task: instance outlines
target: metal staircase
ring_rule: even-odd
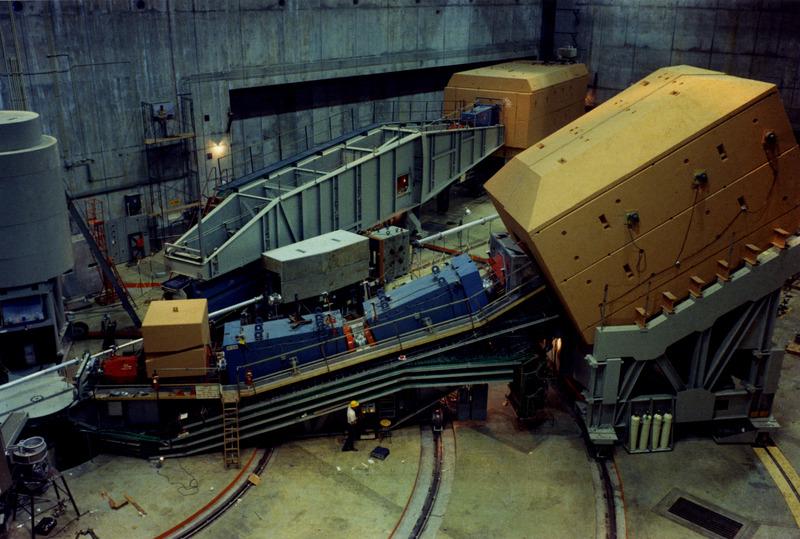
[[[239,420],[239,403],[238,394],[230,392],[224,392],[220,386],[222,410],[223,444],[224,461],[226,468],[233,467],[239,468],[241,464],[240,461],[240,443]]]

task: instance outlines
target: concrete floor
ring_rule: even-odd
[[[538,424],[520,424],[505,400],[506,387],[492,386],[489,397],[489,419],[485,422],[457,422],[453,425],[454,441],[447,505],[438,515],[438,538],[521,537],[605,537],[597,518],[598,493],[593,480],[595,464],[589,457],[573,419],[556,405],[544,412]],[[410,426],[397,431],[386,444],[392,452],[385,462],[368,459],[376,441],[359,441],[360,452],[340,453],[341,438],[325,437],[284,442],[276,448],[260,482],[224,516],[201,533],[200,537],[390,537],[413,491],[420,462],[420,427]],[[755,537],[800,537],[800,532],[785,501],[750,446],[719,446],[709,439],[681,439],[679,430],[674,452],[632,455],[618,448],[615,462],[624,491],[627,537],[650,538],[700,537],[697,533],[655,513],[657,504],[676,489],[755,523]],[[92,527],[99,537],[153,537],[183,520],[213,499],[224,486],[236,480],[239,470],[225,470],[220,453],[165,462],[160,470],[148,461],[102,455],[66,473],[84,517],[73,523],[70,511],[59,517],[59,537],[74,537],[77,530]],[[783,428],[773,437],[793,465],[800,466],[800,359],[787,353],[774,412]],[[791,312],[778,322],[774,339],[781,347],[800,329],[800,292],[791,301]],[[130,505],[113,511],[99,492],[104,489],[117,500],[127,492],[148,511],[141,517]],[[457,199],[446,216],[426,215],[427,222],[438,221],[438,226],[454,226],[464,209]],[[491,205],[484,199],[470,199],[467,221],[492,212]],[[148,299],[161,296],[158,290],[134,290],[143,312]],[[28,537],[27,522],[13,523],[10,538]],[[477,243],[488,234],[489,225],[470,230],[471,243]],[[441,243],[454,248],[459,239],[451,238]],[[87,341],[80,345],[96,350],[99,343]],[[476,245],[472,252],[482,255],[486,246]],[[254,449],[246,448],[242,454],[245,463]],[[438,258],[439,254],[425,254],[425,263]],[[124,313],[112,310],[123,326]],[[131,268],[125,268],[122,277],[129,281]],[[503,226],[498,220],[491,225],[495,231]]]
[[[237,475],[238,470],[225,468],[221,464],[221,456],[213,454],[178,460],[166,460],[160,468],[145,460],[118,456],[102,455],[63,473],[82,515],[79,521],[74,521],[74,510],[68,505],[64,515],[58,516],[55,537],[75,537],[76,531],[92,528],[101,539],[120,537],[154,537],[178,523],[210,500]],[[130,503],[116,510],[110,507],[107,498],[100,495],[103,490],[117,503],[123,501],[126,494],[135,499],[147,514],[142,516]],[[11,538],[30,537],[29,520],[12,523]],[[249,448],[242,457],[248,457],[253,450]]]
[[[389,457],[383,461],[370,458],[369,453],[378,443],[373,440],[362,440],[356,444],[358,452],[341,452],[341,439],[323,438],[291,442],[279,447],[264,474],[264,481],[237,506],[237,510],[226,515],[209,528],[205,536],[213,538],[231,538],[230,529],[236,529],[237,537],[248,538],[263,537],[266,530],[274,537],[388,537],[401,515],[413,487],[419,462],[420,445],[419,428],[410,427],[397,432],[383,445],[391,450]]]
[[[555,410],[542,426],[531,430],[519,425],[512,408],[505,403],[506,386],[502,385],[491,386],[488,421],[484,422],[456,422],[454,426],[457,446],[455,478],[439,536],[452,539],[488,537],[592,537],[595,533],[595,495],[592,484],[591,467],[579,430],[572,419],[562,412]],[[568,509],[570,518],[563,518]]]

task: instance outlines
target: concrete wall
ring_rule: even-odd
[[[26,108],[41,113],[46,131],[59,138],[66,184],[75,193],[131,186],[146,180],[141,101],[176,101],[176,94],[189,93],[193,100],[200,180],[214,177],[217,160],[205,158],[214,144],[224,141],[224,153],[250,157],[244,148],[255,144],[255,154],[270,157],[276,132],[316,122],[321,140],[330,127],[326,119],[331,113],[354,114],[334,107],[235,122],[227,135],[230,89],[438,66],[445,66],[537,55],[540,24],[541,0],[128,0],[84,1],[58,0],[47,2],[0,2],[0,108]],[[123,194],[141,192],[149,204],[148,191],[137,186],[106,195],[110,214],[121,214]],[[187,196],[178,183],[161,195],[185,203]],[[441,100],[440,91],[425,95],[405,96],[402,101]],[[355,114],[370,115],[368,105]]]
[[[579,48],[579,59],[588,63],[590,71],[597,74],[597,101],[603,101],[654,70],[667,65],[686,64],[722,71],[731,74],[775,83],[780,89],[783,101],[796,130],[800,128],[800,1],[769,0],[558,0],[555,45],[573,44]]]

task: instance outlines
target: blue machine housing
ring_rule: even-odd
[[[244,325],[237,321],[226,323],[224,327],[223,346],[229,383],[243,382],[245,374],[239,367],[253,363],[249,368],[256,379],[291,367],[294,357],[298,366],[331,355],[346,351],[347,345],[342,329],[344,321],[339,311],[327,311],[304,317],[312,323],[293,326],[292,322],[285,318]],[[244,338],[245,345],[240,344],[240,336]]]
[[[228,383],[245,382],[246,371],[241,368],[248,364],[254,378],[260,378],[292,367],[293,357],[298,366],[348,351],[347,338],[344,334],[345,321],[339,311],[327,311],[304,317],[312,323],[296,325],[286,318],[244,325],[237,321],[225,323],[223,343]],[[379,341],[478,311],[489,302],[478,268],[468,255],[458,255],[442,268],[435,268],[431,274],[399,286],[387,295],[381,290],[377,296],[363,303],[365,319],[375,339]]]
[[[263,272],[259,262],[255,264],[250,264],[220,277],[206,281],[201,281],[187,276],[179,275],[173,277],[162,283],[162,289],[166,292],[176,293],[182,291],[188,299],[197,299],[204,298],[208,300],[208,309],[210,313],[249,299],[264,293]]]
[[[375,339],[379,341],[474,312],[485,306],[488,300],[478,268],[468,255],[462,254],[453,258],[448,265],[441,268],[434,267],[432,273],[398,287],[387,294],[381,290],[376,297],[367,300],[363,304],[365,318]]]
[[[499,123],[499,115],[500,109],[499,105],[493,104],[476,104],[471,110],[462,112],[460,119],[462,123],[475,127],[488,127]]]

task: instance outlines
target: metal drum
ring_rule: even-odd
[[[47,459],[47,446],[44,438],[37,436],[28,438],[13,446],[11,455],[13,464],[33,466],[42,462]]]
[[[11,447],[11,457],[15,470],[15,474],[19,479],[18,487],[23,492],[36,495],[40,494],[47,490],[50,479],[50,468],[47,447],[44,438],[36,436],[26,439]]]

